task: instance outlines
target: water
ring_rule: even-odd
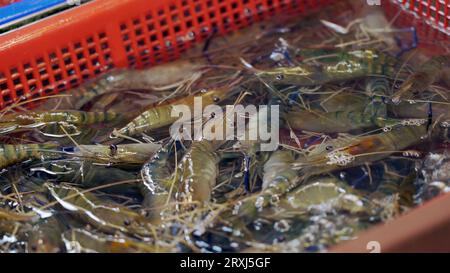
[[[450,190],[447,120],[439,120],[438,116],[448,118],[448,103],[432,88],[445,85],[438,81],[414,98],[393,103],[391,99],[411,73],[421,67],[412,59],[406,71],[401,68],[406,59],[394,59],[400,49],[390,43],[396,32],[378,33],[364,42],[356,42],[360,35],[358,25],[344,34],[334,32],[324,20],[343,27],[358,18],[345,16],[336,17],[327,10],[301,23],[295,19],[277,18],[271,23],[261,23],[226,37],[213,37],[209,46],[192,49],[181,61],[156,70],[114,72],[87,84],[88,95],[103,93],[78,108],[72,97],[58,97],[43,101],[37,110],[52,114],[45,120],[35,112],[15,110],[2,114],[0,126],[2,174],[0,180],[0,239],[3,252],[33,252],[48,251],[71,252],[326,252],[329,247],[354,238],[375,224],[395,219],[416,206]],[[211,90],[222,90],[228,96],[212,98],[213,103],[223,107],[236,104],[260,106],[276,103],[280,109],[279,124],[271,123],[266,116],[262,125],[249,124],[247,128],[256,127],[279,128],[279,142],[275,150],[260,150],[261,135],[256,139],[200,140],[210,145],[204,146],[195,141],[171,139],[169,127],[173,122],[161,108],[183,102],[190,96],[207,96]],[[193,133],[196,124],[204,124],[220,115],[195,116],[186,132]],[[129,122],[150,108],[143,116],[153,127],[133,135],[130,131],[143,126],[142,121]],[[36,148],[29,145],[17,160],[9,162],[19,147],[6,145],[52,144]],[[95,112],[96,123],[74,111]],[[117,115],[100,121],[106,110]],[[417,110],[416,106],[425,111],[424,118],[417,118]],[[182,40],[195,39],[195,32],[189,32]],[[243,115],[245,124],[251,122],[251,112]],[[427,109],[431,102],[434,110],[431,117]],[[38,246],[31,244],[31,238],[37,238]],[[378,56],[386,56],[378,65]],[[150,175],[142,176],[143,169]],[[170,121],[159,124],[163,118]],[[437,120],[440,126],[432,126]],[[157,151],[165,153],[153,156]]]

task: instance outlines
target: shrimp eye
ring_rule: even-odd
[[[276,79],[279,80],[283,80],[284,79],[284,75],[280,74],[276,76]]]
[[[115,156],[117,153],[118,148],[117,145],[111,144],[109,148],[110,148],[110,150],[111,156]]]
[[[211,113],[210,117],[213,118],[217,115],[213,112],[214,113]]]
[[[124,225],[127,226],[129,226],[131,224],[130,220],[126,219],[124,221]]]
[[[220,101],[220,98],[216,96],[214,98],[213,96],[213,101],[217,103],[218,102]]]
[[[328,151],[329,151],[333,150],[333,146],[329,145],[328,146],[327,145],[325,149]]]

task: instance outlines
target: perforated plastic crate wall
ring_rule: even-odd
[[[156,64],[175,59],[184,51],[209,35],[214,27],[221,34],[244,27],[252,23],[280,13],[293,12],[304,14],[331,1],[329,0],[161,0],[157,1],[141,0],[97,0],[0,36],[0,109],[23,97],[30,99],[57,93],[78,85],[83,81],[115,67],[140,67],[151,64]]]

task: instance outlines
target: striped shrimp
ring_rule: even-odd
[[[143,194],[144,200],[142,206],[145,210],[149,209],[148,218],[157,223],[161,220],[161,214],[169,197],[170,186],[170,172],[168,166],[169,153],[168,148],[164,147],[154,154],[154,155],[148,162],[144,164],[141,170],[141,174],[142,182],[139,186],[142,196]]]
[[[54,160],[42,162],[30,166],[30,174],[36,177],[52,181],[58,180],[74,184],[83,185],[83,187],[93,187],[121,181],[127,181],[135,179],[136,175],[132,172],[117,168],[96,163],[89,159],[75,158],[63,158],[58,160]],[[104,192],[119,193],[136,192],[137,188],[127,184],[108,187]]]
[[[81,109],[89,102],[96,97],[113,92],[127,90],[157,90],[166,89],[171,86],[175,87],[187,81],[193,77],[195,73],[199,73],[202,68],[202,64],[193,62],[186,60],[181,60],[141,70],[122,69],[114,70],[103,75],[94,80],[74,89],[70,90],[71,98],[70,96],[68,106],[75,109]]]
[[[58,157],[61,155],[55,150],[59,147],[55,144],[21,144],[13,145],[5,144],[0,146],[0,170],[14,164],[22,162],[31,159],[36,159]]]
[[[385,132],[377,134],[359,137],[352,137],[344,139],[340,138],[328,141],[317,146],[309,152],[307,156],[294,163],[292,167],[307,176],[310,176],[349,167],[359,166],[368,162],[372,162],[383,159],[396,152],[399,152],[408,147],[420,143],[428,135],[427,131],[426,120],[404,120],[401,125],[394,126]]]
[[[80,145],[73,147],[63,147],[62,150],[68,155],[74,157],[79,157],[84,159],[88,159],[96,163],[101,163],[109,165],[120,164],[144,164],[148,159],[150,157],[161,148],[161,144],[151,143],[140,143],[137,144],[105,145]]]
[[[43,111],[33,112],[31,111],[23,113],[6,114],[0,117],[0,133],[10,133],[22,129],[41,128],[51,124],[57,123],[64,127],[75,126],[79,131],[78,127],[110,122],[114,122],[120,118],[120,114],[111,111],[105,112],[95,112],[73,111],[67,110],[69,111]]]
[[[258,211],[272,204],[276,205],[278,202],[281,196],[285,194],[297,184],[299,179],[296,171],[291,168],[291,164],[295,162],[294,157],[291,151],[276,151],[271,156],[264,166],[263,188],[261,192],[246,198],[238,202],[234,207],[232,213],[235,216],[254,217]]]
[[[399,122],[394,119],[388,118],[387,107],[383,99],[388,93],[390,88],[389,81],[385,79],[374,78],[369,80],[366,85],[366,91],[370,99],[358,96],[355,97],[353,94],[339,94],[327,100],[324,106],[328,105],[335,106],[331,107],[338,110],[325,112],[321,111],[299,110],[293,110],[287,115],[287,119],[292,128],[315,132],[327,133],[340,132],[348,132],[354,130],[363,129],[373,127],[380,127],[391,126]],[[341,108],[333,105],[340,102],[342,103]]]
[[[165,252],[169,252],[169,247],[155,246],[148,243],[140,242],[134,239],[122,236],[119,238],[110,235],[98,234],[82,229],[72,229],[62,234],[62,239],[64,242],[65,246],[69,253],[144,253]]]
[[[188,106],[192,113],[194,110],[194,106],[195,96],[187,96],[185,97],[166,102],[163,104],[153,106],[149,108],[134,119],[124,127],[118,130],[117,135],[132,136],[147,132],[173,124],[175,121],[179,120],[179,116],[173,116],[172,113],[176,106]],[[199,97],[201,98],[203,108],[209,105],[217,103],[231,95],[227,88],[218,88],[202,92]],[[190,119],[192,117],[186,117]]]
[[[349,110],[333,112],[324,112],[301,110],[288,112],[287,119],[292,128],[315,132],[327,133],[340,132],[348,132],[353,130],[362,129],[373,127],[379,127],[390,126],[398,123],[397,120],[386,118],[386,106],[381,106],[373,109],[375,111],[368,111],[369,108],[356,110]]]
[[[210,202],[212,190],[215,185],[219,170],[218,168],[219,158],[216,152],[216,148],[213,142],[207,141],[194,141],[189,149],[182,159],[177,168],[175,179],[177,183],[178,190],[176,198],[179,200],[190,203],[194,201],[199,203]]]
[[[68,185],[57,185],[46,183],[45,186],[48,190],[51,196],[64,208],[75,213],[78,217],[86,223],[91,225],[104,232],[115,233],[117,231],[132,235],[151,236],[151,223],[148,219],[136,212],[126,207],[111,203],[106,202],[98,198],[93,194]]]
[[[431,86],[432,84],[437,82],[443,79],[447,84],[449,80],[447,77],[450,73],[450,54],[438,56],[432,58],[426,62],[401,85],[399,89],[392,98],[393,103],[399,103],[403,99],[411,99],[413,96],[421,93]]]
[[[57,159],[61,157],[76,157],[90,160],[96,163],[111,165],[114,164],[142,164],[161,147],[159,144],[148,143],[142,144],[135,144],[113,145],[109,146],[105,145],[81,145],[73,147],[62,147],[56,144],[20,144],[14,145],[10,144],[0,145],[0,168],[5,168],[11,165],[32,159]]]
[[[391,77],[395,75],[396,60],[380,52],[373,50],[356,50],[345,52],[333,52],[333,54],[321,56],[319,55],[314,58],[320,63],[319,68],[316,64],[304,63],[294,67],[279,67],[267,70],[257,70],[254,75],[275,84],[292,84],[305,86],[320,85],[332,82],[349,80],[371,75],[383,75]]]

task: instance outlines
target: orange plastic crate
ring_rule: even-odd
[[[431,43],[437,41],[443,42],[441,41],[449,42],[450,34],[450,0],[383,0],[382,4],[386,13],[388,18],[392,19],[395,26],[400,27],[408,27],[415,26],[418,34],[422,41]]]
[[[332,0],[160,0],[156,1],[142,0],[96,0],[0,36],[0,109],[15,101],[51,95],[76,86],[86,80],[115,67],[140,67],[157,64],[175,59],[183,52],[194,44],[203,41],[215,29],[220,35],[245,27],[254,22],[269,18],[276,14],[294,13],[305,14],[334,1]],[[428,13],[423,14],[425,1],[432,7],[432,2],[445,13],[443,21],[437,15],[433,17],[438,22],[444,21],[442,27],[448,28],[448,16],[449,0],[400,0],[382,0],[381,4],[391,17],[402,18],[411,25],[411,20],[405,12],[398,16],[399,4],[411,7],[413,12],[417,12],[428,18],[433,14],[428,7]],[[428,26],[423,20],[419,20],[422,33],[430,33]],[[444,39],[448,39],[444,32],[436,30],[435,34]]]
[[[18,2],[18,0],[0,0],[0,7],[3,6],[5,6],[11,4],[15,2]]]
[[[54,94],[78,85],[82,82],[114,67],[140,67],[157,64],[178,58],[180,54],[193,45],[205,39],[215,28],[220,35],[242,28],[254,22],[270,17],[275,14],[295,12],[299,14],[308,12],[331,1],[329,0],[164,0],[159,1],[137,0],[97,0],[0,36],[0,109],[17,100],[33,98]]]

